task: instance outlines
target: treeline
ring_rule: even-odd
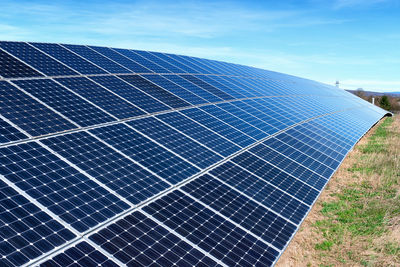
[[[375,100],[375,105],[379,106],[384,109],[392,112],[399,113],[400,113],[400,99],[399,97],[389,96],[388,95],[378,96],[367,95],[363,90],[358,90],[354,92],[354,94],[363,99],[371,103],[374,96]]]

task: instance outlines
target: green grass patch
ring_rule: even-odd
[[[314,246],[316,250],[321,251],[321,255],[328,251],[332,251],[335,247],[339,248],[342,243],[351,240],[351,244],[359,244],[358,240],[362,240],[364,248],[373,248],[373,241],[388,231],[388,220],[400,214],[400,198],[397,194],[400,174],[398,158],[389,155],[387,138],[393,133],[389,130],[394,118],[386,118],[369,138],[367,144],[357,148],[363,154],[352,167],[347,169],[351,174],[349,179],[355,179],[355,183],[344,186],[338,193],[332,194],[334,200],[322,203],[321,213],[324,219],[316,221],[313,226],[322,233],[323,239]],[[336,258],[346,262],[352,262],[367,266],[373,265],[374,258],[363,256],[361,252],[354,253],[350,251],[343,253],[336,251]],[[400,257],[400,245],[388,242],[380,251],[385,254]],[[362,181],[356,180],[362,177],[379,177],[379,180],[366,179]]]

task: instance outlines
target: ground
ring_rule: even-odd
[[[383,119],[366,134],[349,154],[341,166],[332,178],[297,233],[276,265],[280,267],[287,266],[400,266],[400,152],[400,115],[395,117]]]

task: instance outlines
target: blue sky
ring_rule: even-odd
[[[12,40],[88,44],[137,49],[175,53],[203,57],[254,66],[308,78],[332,84],[338,79],[346,89],[362,87],[366,90],[391,91],[400,91],[400,0],[351,0],[267,1],[125,1],[121,0],[107,1],[53,1],[8,1],[0,0],[2,11],[0,15],[0,40]]]

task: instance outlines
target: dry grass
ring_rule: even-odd
[[[298,232],[276,265],[280,267],[285,266],[400,266],[400,187],[399,183],[400,173],[400,116],[388,118],[379,123],[362,139],[344,161],[339,169],[332,178]]]

